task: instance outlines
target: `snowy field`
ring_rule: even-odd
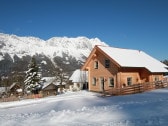
[[[100,95],[95,93],[85,91],[73,92],[68,92],[64,94],[56,96],[39,99],[24,100],[20,101],[4,103],[0,103],[0,126],[168,126],[168,88],[165,88],[139,94],[121,96],[111,97],[100,97]]]

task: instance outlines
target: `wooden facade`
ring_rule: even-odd
[[[82,70],[87,70],[88,72],[88,78],[89,90],[92,91],[101,92],[105,90],[109,90],[113,88],[122,88],[126,86],[141,83],[158,81],[163,79],[163,72],[150,72],[147,68],[143,67],[133,67],[129,66],[124,67],[119,65],[119,63],[115,61],[115,59],[107,54],[96,46],[95,46],[82,68]]]
[[[52,83],[46,86],[46,87],[42,89],[42,93],[44,97],[52,95],[56,95],[57,93],[58,87],[54,84]]]

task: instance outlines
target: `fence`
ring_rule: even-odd
[[[17,96],[13,96],[0,98],[0,102],[6,102],[15,101],[19,101],[23,99],[28,99],[41,98],[43,97],[42,94],[31,94],[31,95]]]
[[[152,90],[157,89],[168,87],[168,81],[164,82],[160,81],[156,82],[150,82],[138,84],[134,84],[129,86],[126,86],[122,88],[114,88],[107,90],[104,91],[104,95],[109,95],[113,96],[118,95],[123,95],[132,94],[141,93],[143,92]]]

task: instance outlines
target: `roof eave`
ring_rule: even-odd
[[[84,64],[81,68],[81,70],[86,70],[87,68],[88,63],[89,65],[90,60],[93,56],[93,55],[96,51],[97,46],[95,46],[92,50],[90,54],[86,60]]]

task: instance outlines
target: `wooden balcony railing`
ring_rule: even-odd
[[[133,94],[140,93],[147,91],[153,90],[156,89],[164,88],[168,87],[168,81],[162,82],[163,81],[159,81],[157,82],[149,82],[137,84],[129,85],[131,86],[126,86],[122,88],[112,88],[108,90],[106,90],[104,91],[104,95],[108,95],[112,96],[121,95]]]

